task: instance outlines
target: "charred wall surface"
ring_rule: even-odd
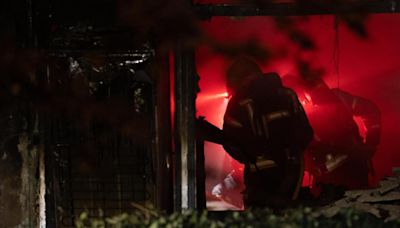
[[[38,153],[37,148],[32,142],[28,134],[26,122],[27,121],[24,110],[14,105],[3,105],[0,115],[2,128],[0,133],[1,141],[0,180],[0,220],[2,221],[0,227],[5,227],[24,226],[33,227],[38,221],[38,204],[37,206],[38,182],[37,176],[38,170]],[[18,104],[20,101],[13,101]]]
[[[24,74],[22,69],[25,65],[23,60],[18,58],[17,50],[28,48],[29,44],[29,27],[27,9],[29,8],[25,2],[19,1],[6,2],[2,1],[0,5],[0,80],[1,87],[0,98],[0,209],[0,227],[35,227],[38,223],[38,203],[37,199],[38,189],[38,155],[37,144],[34,142],[33,131],[35,111],[31,108],[31,104],[26,98],[22,91],[20,82]]]
[[[0,104],[0,227],[72,227],[77,216],[86,209],[92,217],[98,214],[101,208],[106,216],[134,210],[136,205],[166,207],[171,198],[166,187],[169,183],[167,168],[168,137],[158,131],[158,126],[163,126],[163,132],[168,131],[169,115],[161,116],[169,112],[169,81],[168,72],[161,69],[166,63],[165,53],[160,54],[154,41],[139,36],[118,20],[116,13],[118,1],[111,0],[93,1],[45,1],[23,0],[10,3],[1,3],[0,77],[1,81]],[[164,188],[156,188],[156,183],[162,183]],[[165,75],[160,83],[161,74]]]

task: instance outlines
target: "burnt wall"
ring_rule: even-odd
[[[9,102],[2,102],[0,112],[0,197],[0,219],[1,223],[0,227],[12,227],[16,226],[33,227],[37,224],[38,212],[37,200],[38,186],[37,176],[38,170],[38,163],[37,148],[32,142],[31,138],[28,133],[28,123],[26,115],[26,110],[18,99],[10,99]]]
[[[37,151],[32,139],[31,129],[30,113],[23,88],[24,81],[23,79],[28,69],[26,55],[22,51],[30,46],[28,40],[30,39],[29,24],[28,1],[16,0],[18,1],[1,1],[0,4],[0,227],[34,227],[37,223],[37,168],[38,168]]]

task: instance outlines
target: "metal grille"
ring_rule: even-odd
[[[87,138],[82,138],[82,135],[70,128],[66,122],[52,121],[50,129],[53,129],[53,138],[57,143],[52,144],[52,149],[48,159],[47,169],[51,177],[48,181],[47,191],[53,196],[54,202],[46,201],[50,204],[54,204],[56,227],[73,227],[74,221],[83,211],[87,211],[90,216],[100,216],[100,209],[103,215],[108,217],[123,212],[128,212],[133,209],[132,202],[140,203],[147,202],[152,199],[151,191],[152,183],[150,148],[145,145],[138,145],[132,140],[123,137],[111,131],[107,136],[108,140],[101,143],[97,142],[99,130]],[[88,142],[99,143],[103,147],[84,153],[80,148]]]
[[[82,212],[87,211],[90,216],[100,216],[100,209],[102,214],[107,217],[120,213],[132,211],[132,202],[143,203],[152,199],[151,192],[152,185],[150,149],[142,145],[136,145],[133,141],[121,137],[117,134],[111,133],[109,141],[105,143],[108,147],[82,154],[82,150],[75,150],[79,144],[84,145],[87,141],[96,140],[96,135],[89,139],[82,140],[78,140],[80,134],[71,134],[72,137],[65,135],[59,135],[64,143],[59,140],[54,146],[50,156],[53,161],[47,168],[53,168],[53,180],[48,188],[54,195],[55,200],[56,220],[57,227],[73,227],[74,221]],[[68,138],[74,140],[68,142]]]
[[[100,215],[108,217],[124,212],[131,212],[134,208],[131,203],[145,204],[153,201],[154,179],[152,171],[152,141],[134,137],[124,134],[110,123],[104,123],[97,120],[92,121],[89,127],[80,127],[78,123],[69,116],[58,113],[42,119],[47,140],[46,169],[47,193],[46,206],[47,220],[50,227],[74,227],[74,221],[84,211],[88,212],[90,216],[96,217]],[[108,87],[96,91],[106,91],[106,93],[92,95],[99,101],[117,99],[126,102],[132,113],[132,118],[137,118],[141,116],[149,116],[140,121],[152,121],[152,84],[142,80],[144,75],[121,75],[117,72]],[[152,130],[146,129],[135,129],[143,132]],[[153,124],[149,123],[147,128],[152,128]],[[135,76],[142,79],[139,81],[135,80]]]

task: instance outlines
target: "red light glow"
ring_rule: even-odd
[[[400,122],[399,116],[400,110],[398,106],[400,69],[398,62],[400,58],[400,46],[398,42],[400,35],[400,30],[396,29],[400,24],[400,15],[384,14],[375,14],[370,16],[365,25],[369,34],[369,38],[361,40],[344,25],[340,23],[340,76],[335,74],[335,67],[332,63],[332,52],[335,35],[333,25],[334,17],[330,15],[322,16],[310,16],[308,20],[299,20],[301,29],[312,37],[317,48],[313,51],[312,60],[315,65],[325,70],[324,80],[332,89],[338,85],[345,91],[371,100],[380,108],[382,115],[382,132],[381,143],[373,158],[375,173],[372,181],[376,182],[383,177],[392,174],[392,167],[400,166],[400,158],[397,153],[400,149],[400,143],[398,139]],[[289,74],[298,75],[296,71],[296,58],[299,50],[280,32],[276,30],[273,17],[249,17],[238,20],[233,20],[228,17],[216,17],[200,23],[204,33],[213,39],[221,43],[240,44],[255,38],[270,51],[275,51],[274,47],[286,47],[280,58],[269,59],[268,62],[260,63],[264,72],[273,71],[283,75]],[[197,101],[197,115],[205,116],[207,120],[216,126],[221,128],[227,103],[225,81],[225,71],[232,59],[223,55],[206,46],[201,46],[196,51],[196,64],[200,78],[200,92]],[[233,165],[225,157],[225,152],[221,146],[209,143],[205,145],[206,167],[208,173],[206,185],[208,192],[230,172]],[[308,115],[317,115],[317,111],[321,108],[305,95],[293,88],[299,94],[299,99]],[[312,176],[305,172],[303,186],[309,186],[312,181]],[[360,127],[361,135],[365,134],[365,129]],[[326,118],[326,113],[320,116]],[[213,3],[218,1],[206,0]]]

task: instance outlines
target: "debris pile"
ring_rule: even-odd
[[[387,221],[400,219],[400,168],[393,168],[394,177],[387,177],[379,183],[379,187],[372,189],[346,191],[343,198],[331,204],[321,208],[313,215],[318,216],[323,215],[327,217],[334,217],[342,208],[351,208],[370,213]]]

